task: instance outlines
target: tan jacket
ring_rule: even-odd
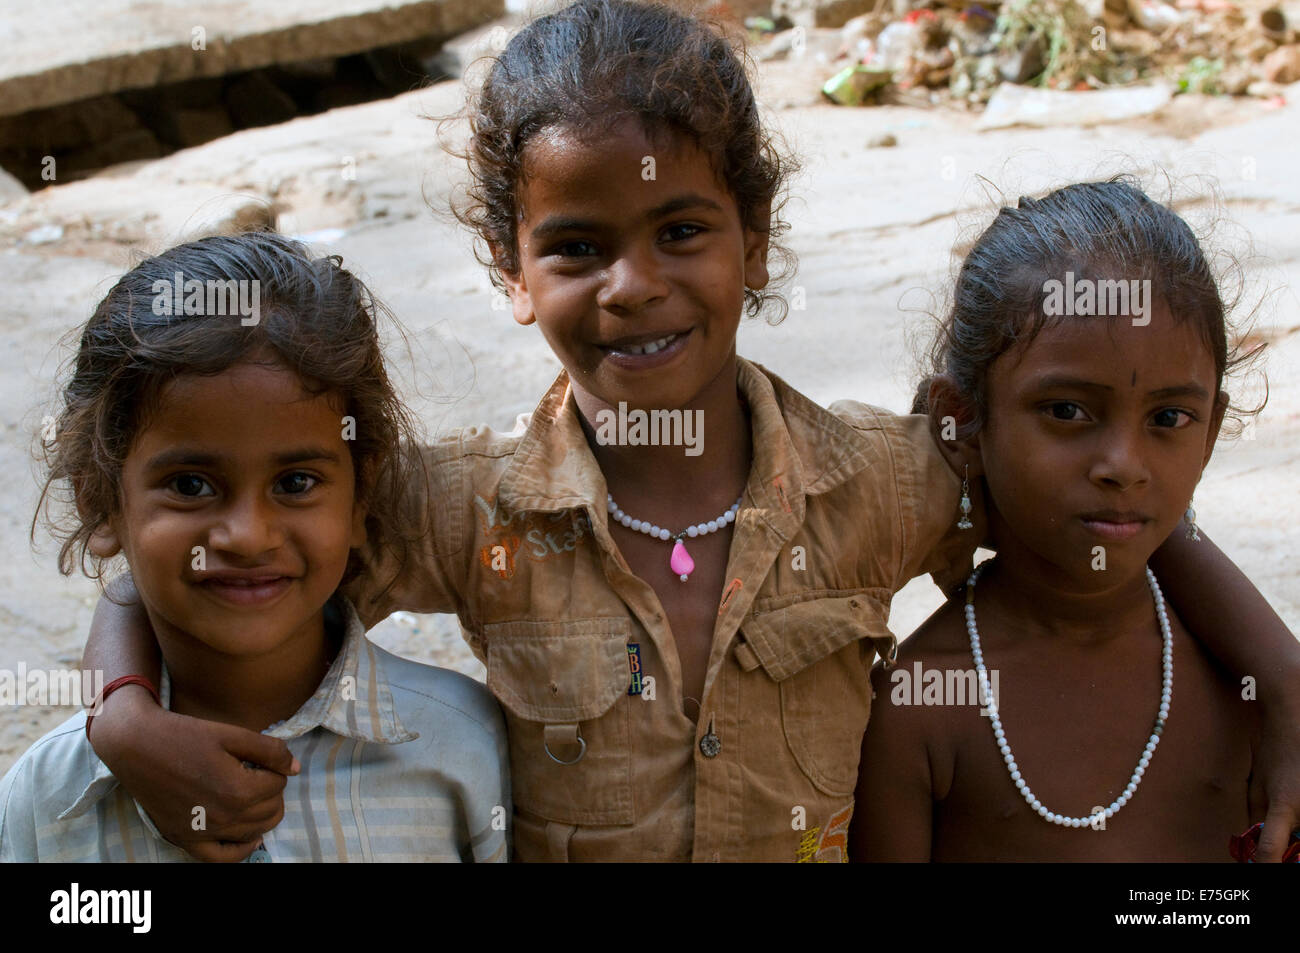
[[[506,435],[476,427],[454,432],[423,451],[432,477],[432,536],[385,594],[350,591],[368,625],[397,610],[457,613],[471,648],[487,667],[487,685],[506,711],[511,758],[515,856],[521,860],[844,861],[861,743],[870,710],[869,671],[877,652],[892,657],[896,642],[886,626],[892,594],[914,576],[932,571],[945,587],[965,578],[979,530],[955,529],[960,483],[940,456],[921,416],[900,417],[849,401],[824,410],[760,366],[741,359],[737,381],[752,410],[754,460],[735,527],[698,726],[683,715],[677,653],[665,616],[651,587],[631,573],[607,531],[606,483],[590,450],[563,373],[520,433]],[[640,653],[638,673],[628,645]]]

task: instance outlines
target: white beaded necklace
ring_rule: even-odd
[[[1147,579],[1154,598],[1157,615],[1163,639],[1162,669],[1162,689],[1159,709],[1153,731],[1135,770],[1122,794],[1106,808],[1088,817],[1069,817],[1052,812],[1035,797],[1022,776],[1013,756],[999,717],[996,701],[992,695],[981,649],[974,608],[974,591],[978,577],[992,559],[976,568],[968,578],[965,611],[965,617],[982,700],[986,706],[999,748],[1012,780],[1023,798],[1036,813],[1050,823],[1075,828],[1093,826],[1099,817],[1111,818],[1132,798],[1158,744],[1168,717],[1172,692],[1173,668],[1172,662],[1173,642],[1162,593],[1150,568],[1146,568]]]
[[[715,532],[734,521],[743,497],[739,498],[726,512],[714,520],[690,526],[674,536],[669,530],[645,521],[634,519],[618,507],[611,494],[607,494],[607,508],[613,519],[626,527],[664,541],[672,539],[675,543],[670,559],[670,568],[684,583],[696,566],[683,541],[687,537],[693,538]]]

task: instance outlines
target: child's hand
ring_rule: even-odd
[[[114,693],[92,724],[92,743],[97,753],[129,793],[140,803],[160,832],[169,841],[202,861],[234,862],[244,859],[256,848],[262,836],[281,822],[284,813],[283,794],[287,776],[299,773],[299,764],[283,741],[233,726],[172,713],[157,706],[145,690],[129,687]]]
[[[1300,703],[1289,698],[1274,706],[1266,706],[1260,746],[1254,765],[1249,793],[1251,817],[1266,817],[1255,857],[1256,862],[1279,862],[1290,842],[1291,832],[1300,828]]]

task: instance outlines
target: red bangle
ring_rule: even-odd
[[[127,675],[115,679],[106,685],[95,702],[94,708],[99,709],[111,694],[118,689],[131,684],[137,684],[146,688],[154,698],[155,702],[161,705],[159,692],[146,677],[138,675]],[[95,714],[88,714],[86,722],[86,733],[89,740],[90,726]]]
[[[1229,843],[1229,852],[1234,859],[1240,863],[1254,863],[1254,859],[1263,827],[1263,823],[1257,823],[1241,835],[1231,835]],[[1282,863],[1300,863],[1300,829],[1291,834],[1290,842],[1281,859]]]

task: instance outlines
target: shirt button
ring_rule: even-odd
[[[700,739],[699,748],[706,758],[715,758],[719,753],[722,746],[720,739],[711,730]]]

